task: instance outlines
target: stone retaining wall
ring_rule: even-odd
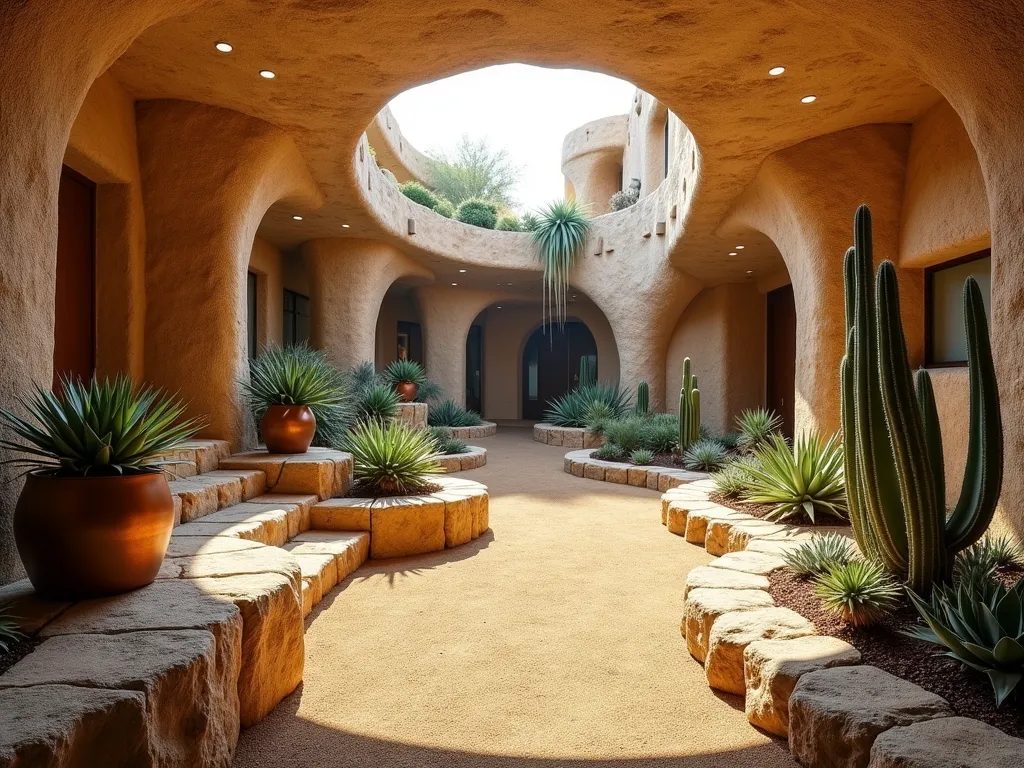
[[[647,488],[663,492],[690,483],[709,478],[706,473],[656,466],[638,466],[626,463],[614,462],[595,459],[590,456],[592,449],[567,452],[564,459],[564,472],[580,477],[596,480]]]
[[[426,403],[412,402],[400,402],[398,406],[397,420],[404,422],[412,429],[426,429],[428,422],[428,406]]]
[[[459,454],[450,454],[438,457],[438,461],[448,474],[475,469],[485,466],[487,461],[487,452],[484,448],[473,446],[469,446],[469,450],[465,453]]]
[[[453,437],[462,440],[479,439],[496,435],[497,424],[485,421],[479,425],[466,427],[448,427]]]
[[[555,446],[561,446],[580,449],[584,448],[595,449],[600,447],[603,443],[603,437],[582,428],[561,427],[543,423],[534,424],[533,437],[535,441]]]

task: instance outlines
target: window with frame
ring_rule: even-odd
[[[926,365],[933,367],[949,367],[967,365],[967,343],[964,325],[963,294],[964,283],[968,277],[974,277],[981,290],[987,318],[991,321],[991,250],[987,250],[931,267],[925,270]]]
[[[283,300],[283,342],[285,346],[300,344],[308,342],[310,325],[309,318],[310,311],[309,298],[297,292],[285,289]]]

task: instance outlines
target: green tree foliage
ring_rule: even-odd
[[[511,191],[520,178],[521,169],[512,162],[506,150],[492,148],[486,139],[473,140],[463,134],[453,152],[431,152],[431,172],[434,190],[457,207],[465,201],[475,198],[485,200],[509,208],[513,206]]]

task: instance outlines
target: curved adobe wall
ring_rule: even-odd
[[[366,130],[367,140],[374,150],[378,167],[391,171],[400,182],[415,180],[431,187],[430,159],[405,139],[396,120],[389,107],[385,106],[374,118]]]
[[[591,215],[600,215],[610,211],[609,198],[623,186],[622,171],[623,155],[627,134],[627,115],[618,115],[589,122],[567,134],[563,141],[561,168],[567,183],[567,196],[572,196],[589,207]]]

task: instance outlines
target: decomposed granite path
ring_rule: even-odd
[[[491,531],[469,545],[436,554],[392,561],[371,561],[337,587],[307,619],[304,684],[260,724],[242,733],[235,762],[236,768],[341,767],[464,767],[501,768],[610,766],[635,768],[794,767],[784,743],[774,741],[747,725],[740,698],[714,694],[705,683],[702,668],[688,657],[679,630],[685,573],[711,559],[704,551],[668,534],[659,523],[659,496],[652,491],[570,477],[561,470],[564,449],[533,443],[529,429],[501,427],[496,437],[478,441],[489,450],[487,467],[460,475],[489,485]]]

